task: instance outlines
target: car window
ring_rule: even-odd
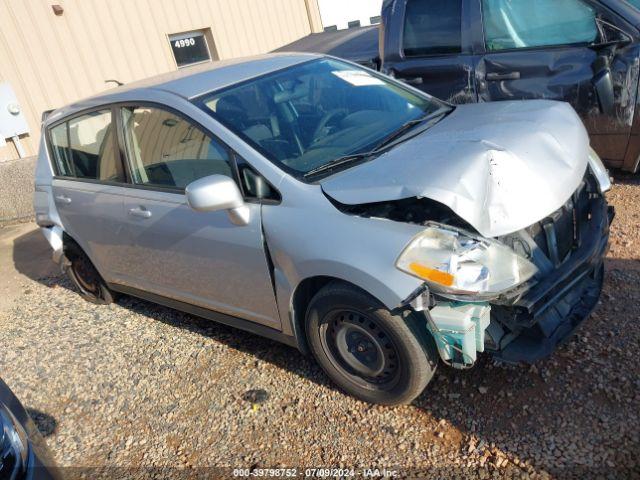
[[[406,10],[403,41],[404,54],[408,57],[442,54],[460,53],[462,51],[461,44],[461,35],[462,13],[460,0],[408,0]]]
[[[227,148],[195,125],[182,117],[166,110],[144,106],[122,107],[122,114],[127,154],[130,164],[133,179],[136,184],[169,188],[184,189],[191,182],[210,175],[219,174],[233,178],[229,152]]]
[[[483,17],[487,50],[494,51],[511,49],[593,43],[598,38],[598,30],[596,20],[596,11],[589,5],[580,0],[483,0]]]
[[[195,103],[242,138],[281,168],[299,178],[308,172],[337,158],[373,149],[384,139],[407,123],[450,108],[441,102],[426,95],[422,95],[355,65],[331,59],[320,59],[296,65],[196,99]]]
[[[261,175],[252,167],[242,157],[236,156],[237,166],[239,176],[243,194],[246,199],[251,200],[265,200],[280,201],[281,197],[278,191]]]
[[[72,119],[55,127],[50,130],[50,138],[53,154],[56,162],[58,173],[63,176],[84,179],[100,180],[114,182],[125,182],[125,176],[120,158],[117,153],[111,111],[110,109],[89,113]]]
[[[633,6],[638,9],[640,9],[640,0],[627,0],[627,2],[631,4]]]

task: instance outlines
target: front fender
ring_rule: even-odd
[[[367,271],[355,265],[329,260],[311,260],[300,265],[300,272],[305,272],[296,286],[308,278],[317,277],[327,277],[353,284],[365,291],[381,302],[384,306],[390,310],[397,308],[406,298],[423,283],[419,280],[400,271],[395,272],[390,268],[384,268],[385,272],[379,271],[383,276],[377,276],[374,268]],[[394,265],[390,266],[395,269]]]
[[[263,225],[266,243],[273,263],[274,280],[279,311],[285,332],[289,334],[287,320],[291,318],[293,296],[297,288],[304,280],[315,277],[328,277],[348,282],[366,291],[392,311],[423,283],[419,280],[395,268],[396,259],[414,236],[424,229],[420,226],[380,219],[366,218],[344,214],[327,203],[329,208],[318,208],[285,204],[263,207]]]

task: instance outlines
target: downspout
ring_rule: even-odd
[[[322,21],[318,4],[318,0],[304,0],[310,29],[310,33],[314,33],[321,32],[323,28]],[[317,17],[314,13],[314,9],[317,13]]]
[[[19,136],[15,135],[11,137],[11,138],[14,144],[16,150],[18,154],[21,159],[26,157],[26,152],[20,140]]]

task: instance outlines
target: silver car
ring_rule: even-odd
[[[330,378],[345,391],[366,401],[392,405],[410,402],[424,390],[439,363],[462,370],[473,366],[482,351],[508,362],[533,362],[548,355],[589,315],[600,294],[612,211],[603,196],[610,187],[608,174],[589,144],[587,133],[570,105],[546,101],[510,102],[454,107],[379,73],[327,56],[284,54],[203,65],[119,88],[50,113],[44,124],[36,176],[35,209],[38,223],[53,249],[53,259],[64,267],[84,298],[95,303],[111,303],[117,293],[128,294],[263,335],[312,354]]]

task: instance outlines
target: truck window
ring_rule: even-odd
[[[548,46],[587,44],[594,42],[598,36],[595,10],[581,0],[483,0],[483,18],[487,49],[491,51]]]
[[[460,0],[408,0],[406,8],[403,43],[405,57],[411,57],[459,53],[462,51],[461,44],[461,30],[462,16]]]
[[[50,140],[53,154],[59,175],[67,177],[114,182],[125,182],[125,177],[122,165],[117,154],[111,115],[111,109],[92,112],[75,118],[50,129]]]

